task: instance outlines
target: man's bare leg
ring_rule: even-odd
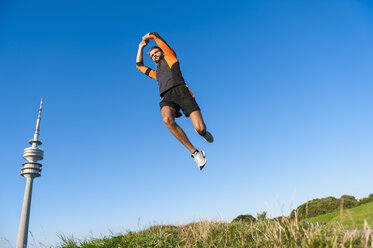
[[[163,106],[161,110],[162,119],[166,126],[173,135],[192,153],[196,150],[187,137],[185,133],[182,129],[175,121],[175,110],[169,106]]]
[[[195,129],[198,133],[202,134],[206,131],[206,127],[204,122],[202,116],[201,112],[198,110],[194,110],[189,116]]]
[[[189,115],[189,116],[196,131],[197,132],[208,142],[211,143],[215,140],[214,139],[211,133],[207,131],[206,130],[206,126],[203,120],[201,112],[198,110],[194,111]]]

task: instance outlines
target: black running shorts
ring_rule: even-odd
[[[162,100],[160,103],[160,108],[164,107],[165,106],[169,106],[173,108],[176,112],[175,118],[182,116],[181,112],[180,114],[180,109],[182,109],[185,116],[188,117],[192,112],[196,110],[200,110],[198,104],[197,104],[193,95],[190,91],[188,87],[184,84],[185,85],[179,85],[172,88],[165,92],[162,96]]]

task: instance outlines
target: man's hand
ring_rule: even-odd
[[[142,37],[142,38],[144,41],[148,41],[149,39],[149,33],[147,33],[147,34]]]
[[[149,42],[149,40],[142,40],[139,44],[139,48],[144,48]]]

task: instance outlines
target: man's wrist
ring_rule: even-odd
[[[144,39],[145,41],[150,39],[149,35],[151,34],[149,33],[148,33],[142,37],[143,41]]]

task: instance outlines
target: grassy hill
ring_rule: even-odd
[[[337,211],[330,213],[306,219],[307,222],[315,223],[317,222],[329,224],[341,224],[347,229],[363,229],[365,219],[370,227],[373,228],[373,201],[354,208],[349,209],[345,209],[341,212],[342,211]]]
[[[82,240],[78,240],[71,238],[61,237],[62,242],[59,248],[108,248],[153,247],[196,247],[200,248],[209,247],[291,247],[353,247],[357,248],[368,247],[373,247],[373,206],[373,202],[368,202],[357,207],[329,213],[306,219],[301,218],[298,223],[298,218],[279,217],[274,219],[265,219],[265,214],[256,221],[254,217],[248,218],[236,218],[237,220],[231,223],[219,221],[207,221],[195,222],[185,225],[160,225],[152,226],[145,230],[137,232],[129,232],[124,234],[96,239]],[[314,225],[314,223],[319,222],[326,225]],[[370,200],[373,196],[373,194],[366,199]],[[366,219],[368,225],[363,225]],[[352,230],[364,230],[362,231],[350,231]]]
[[[137,232],[131,232],[121,235],[97,239],[83,240],[78,240],[63,238],[60,248],[111,248],[152,247],[163,247],[167,248],[182,247],[194,248],[214,247],[218,248],[231,247],[287,247],[300,247],[304,248],[309,247],[349,247],[360,248],[373,246],[373,232],[350,232],[340,226],[332,227],[325,225],[301,224],[294,220],[285,217],[274,220],[267,220],[248,223],[249,222],[238,222],[228,223],[216,221],[202,221],[179,226],[167,225],[153,226],[145,230]]]

